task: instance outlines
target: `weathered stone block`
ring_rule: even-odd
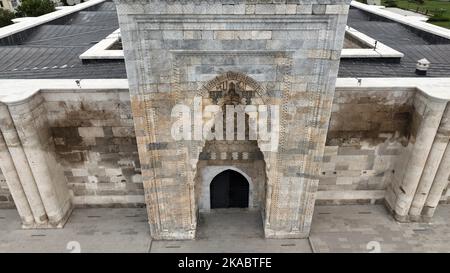
[[[100,137],[104,137],[104,133],[103,128],[99,127],[82,127],[78,128],[79,135],[82,137],[91,138]]]

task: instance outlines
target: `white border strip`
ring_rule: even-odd
[[[376,40],[364,34],[353,28],[346,27],[346,34],[350,35],[353,39],[357,40],[371,48],[353,49],[343,49],[341,53],[341,58],[401,58],[405,55],[378,41],[374,50]],[[120,39],[120,30],[119,28],[105,38],[87,50],[78,57],[82,60],[90,60],[113,59],[117,59],[124,60],[124,54],[123,50],[109,50],[110,47]]]
[[[360,91],[366,88],[378,88],[382,89],[405,88],[411,88],[419,90],[428,97],[438,100],[450,101],[450,78],[442,78],[420,77],[409,78],[405,77],[406,78],[338,78],[336,82],[336,89],[341,88],[345,88],[350,90],[358,90]]]
[[[400,15],[385,9],[379,6],[367,5],[356,1],[352,1],[351,6],[370,13],[383,17],[402,24],[424,31],[450,40],[450,30],[445,28],[430,24],[430,23],[419,21],[415,19],[409,18],[406,16]]]
[[[27,20],[0,28],[0,39],[1,39],[26,30],[40,25],[57,19],[65,16],[82,10],[87,8],[101,3],[107,0],[89,0],[89,1],[72,6],[57,10],[53,12],[37,17],[33,19]]]
[[[75,94],[77,90],[97,90],[101,91],[108,90],[113,90],[128,89],[128,79],[83,79],[79,80],[79,85],[77,84],[77,80],[73,79],[0,79],[0,102],[7,103],[14,103],[24,101],[31,97],[41,90],[55,90],[59,91],[72,90]]]
[[[346,26],[346,34],[350,35],[354,39],[359,41],[370,47],[365,49],[352,48],[348,49],[344,48],[341,52],[341,58],[400,58],[404,57],[404,54],[376,40],[353,28]],[[376,47],[374,50],[375,44],[376,41]]]
[[[80,90],[97,90],[101,91],[108,90],[112,90],[129,89],[128,79],[81,79],[78,85],[75,79],[0,79],[0,102],[7,103],[19,103],[26,100],[41,90],[51,91]],[[450,101],[450,78],[412,77],[414,78],[338,78],[335,86],[337,90],[348,89],[348,91],[356,90],[360,91],[369,88],[391,89],[396,88],[406,88],[417,89],[429,97],[441,100]]]
[[[109,50],[110,47],[119,40],[120,36],[120,29],[117,29],[112,33],[102,40],[87,50],[78,57],[83,60],[104,59],[124,59],[124,54],[123,50]]]

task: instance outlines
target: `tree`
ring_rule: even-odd
[[[61,0],[62,5],[65,6],[71,6],[82,3],[83,2],[85,2],[85,0]]]
[[[397,7],[397,4],[395,0],[386,0],[385,2],[385,6],[388,7]]]
[[[15,17],[15,14],[12,12],[11,11],[0,8],[0,27],[3,27],[8,25],[13,24],[12,19],[16,18]]]
[[[16,12],[17,16],[24,17],[34,17],[39,16],[55,11],[55,7],[54,3],[50,0],[22,0],[21,5],[17,7]]]
[[[441,9],[443,8],[434,11],[432,16],[429,18],[428,22],[446,22],[450,21],[450,18],[446,17],[448,16],[445,16],[446,9]]]

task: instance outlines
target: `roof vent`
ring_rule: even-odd
[[[424,58],[417,61],[415,73],[418,75],[422,75],[423,76],[427,74],[427,71],[430,65],[430,62],[425,58]]]

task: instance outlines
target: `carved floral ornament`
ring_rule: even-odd
[[[230,71],[215,78],[207,83],[201,90],[201,96],[210,98],[214,104],[223,106],[224,105],[236,105],[263,104],[264,102],[262,97],[262,93],[265,93],[262,87],[253,79],[241,73]],[[254,102],[257,98],[258,103]]]
[[[241,104],[246,105],[251,103],[251,98],[253,97],[254,91],[247,89],[245,83],[241,81],[224,81],[213,90],[209,92],[209,95],[212,100],[214,104],[223,105],[237,105]]]

